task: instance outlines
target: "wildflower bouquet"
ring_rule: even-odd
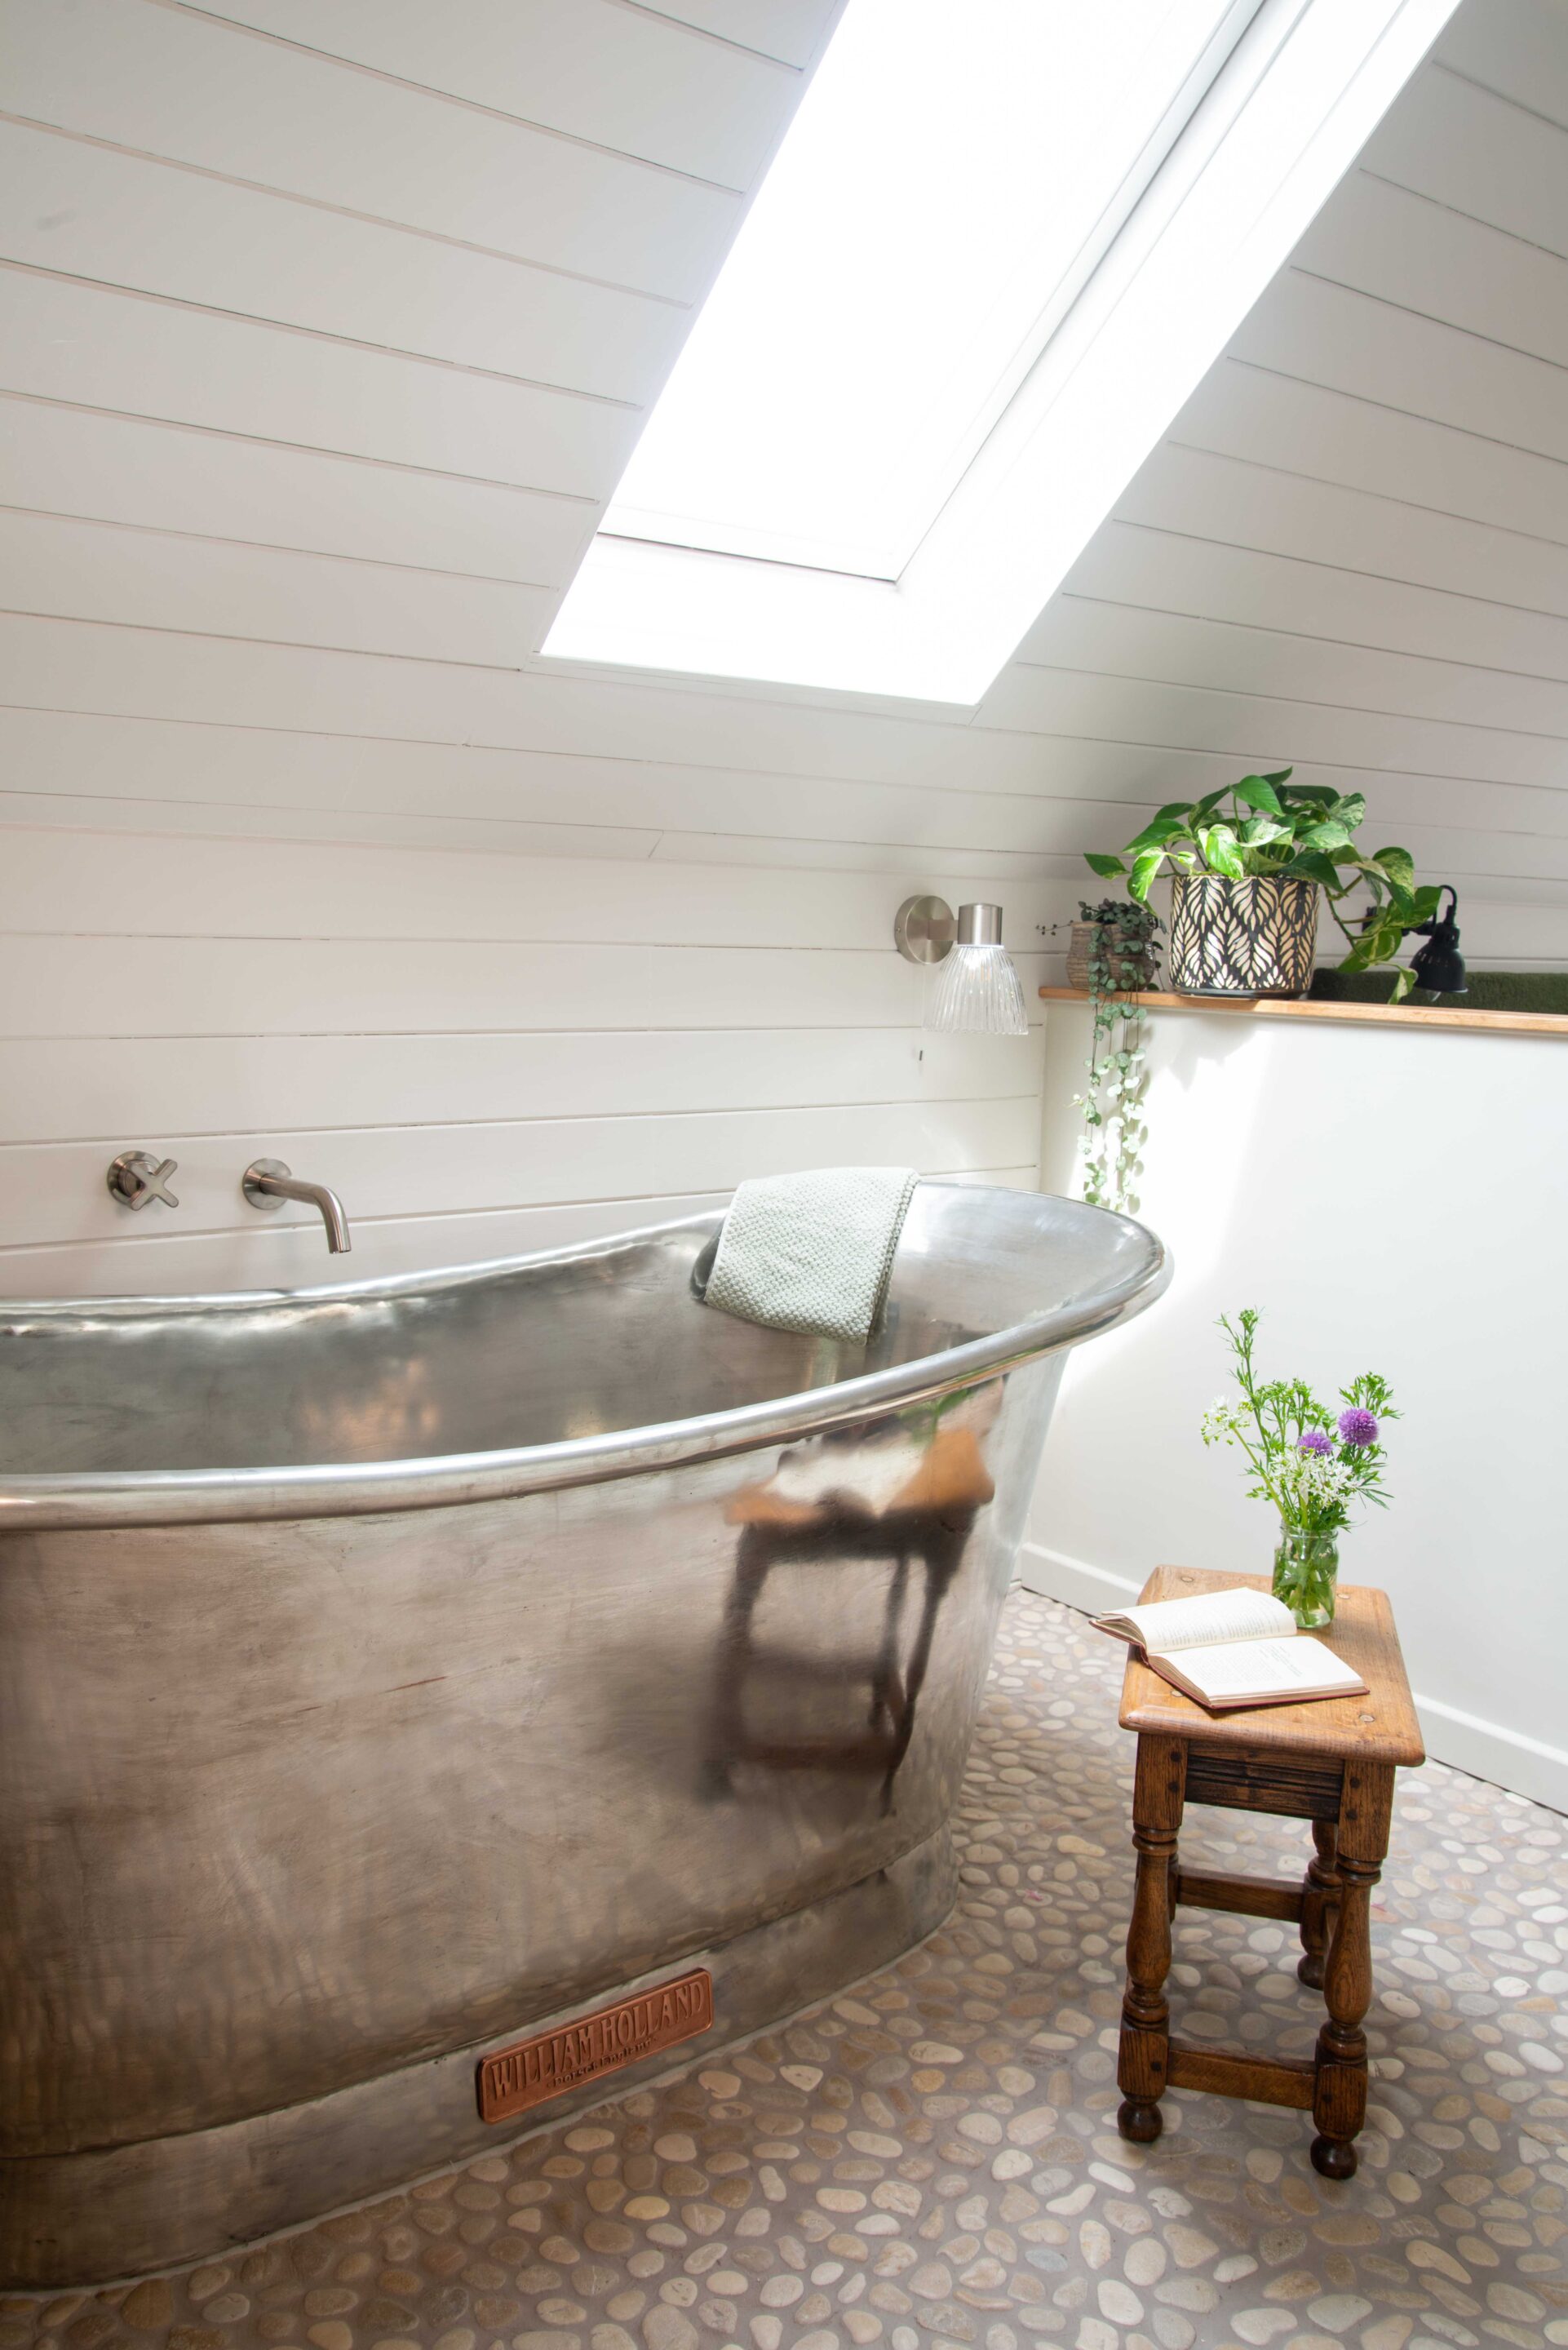
[[[1248,1496],[1272,1503],[1280,1514],[1282,1532],[1274,1565],[1274,1594],[1291,1606],[1300,1626],[1319,1626],[1333,1620],[1338,1534],[1350,1525],[1355,1506],[1363,1502],[1384,1507],[1382,1421],[1397,1418],[1386,1382],[1377,1374],[1364,1373],[1339,1392],[1343,1408],[1336,1414],[1302,1379],[1259,1381],[1252,1356],[1259,1312],[1243,1308],[1234,1324],[1223,1315],[1219,1322],[1231,1346],[1241,1401],[1219,1400],[1205,1413],[1200,1430],[1205,1445],[1233,1444],[1241,1450],[1255,1477]]]

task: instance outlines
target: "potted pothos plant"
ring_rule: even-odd
[[[1320,785],[1293,784],[1291,767],[1270,775],[1252,775],[1192,803],[1168,803],[1119,855],[1088,854],[1085,862],[1102,878],[1126,878],[1131,897],[1143,903],[1168,864],[1173,885],[1168,963],[1171,984],[1179,993],[1300,996],[1311,985],[1321,890],[1350,947],[1339,968],[1358,972],[1395,960],[1405,936],[1435,915],[1440,890],[1415,886],[1413,858],[1395,845],[1366,854],[1354,838],[1366,816],[1365,797]],[[1340,908],[1362,886],[1372,899],[1353,930]],[[1401,970],[1391,1000],[1400,1001],[1413,983],[1411,972]]]

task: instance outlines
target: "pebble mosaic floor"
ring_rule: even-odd
[[[1358,2177],[1334,2187],[1309,2168],[1307,2116],[1172,2092],[1162,2141],[1138,2150],[1115,2135],[1114,2043],[1132,1868],[1128,1835],[1131,1743],[1114,1726],[1121,1656],[1067,1608],[1021,1592],[1010,1600],[962,1803],[963,1894],[947,1927],[884,1974],[740,2050],[503,2152],[261,2248],[130,2287],[0,2302],[0,2350],[1468,2350],[1568,2343],[1568,1819],[1437,1765],[1401,1778],[1390,1859],[1376,1899],[1372,2098]],[[1321,2007],[1294,1980],[1294,1929],[1210,1912],[1181,1912],[1171,1998],[1185,2033],[1309,2054]],[[1299,1875],[1304,1839],[1290,1823],[1204,1810],[1188,1814],[1186,1846],[1221,1866]]]

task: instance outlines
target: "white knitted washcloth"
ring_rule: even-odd
[[[861,1342],[868,1338],[881,1310],[902,1225],[919,1176],[915,1170],[893,1167],[847,1167],[748,1180],[739,1186],[726,1216],[705,1295],[705,1303],[731,1315],[774,1328]]]

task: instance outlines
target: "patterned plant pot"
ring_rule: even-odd
[[[1298,996],[1305,993],[1312,981],[1317,926],[1319,884],[1310,880],[1259,878],[1232,880],[1210,873],[1175,877],[1168,960],[1171,986],[1181,993],[1233,996]]]

